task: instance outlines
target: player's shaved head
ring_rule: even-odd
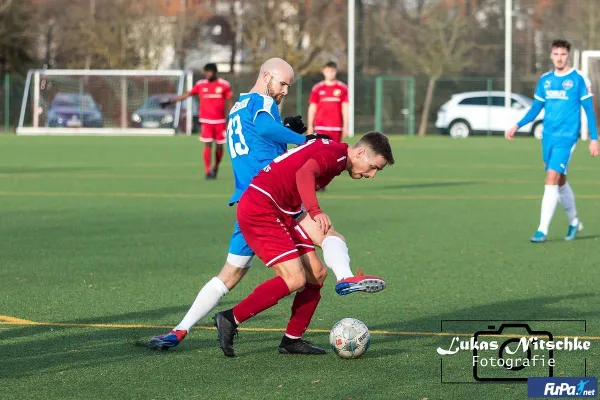
[[[251,91],[260,93],[272,97],[279,105],[283,97],[288,94],[288,89],[291,85],[294,79],[294,72],[292,67],[287,62],[280,58],[271,58],[263,63],[260,68],[259,75],[255,85]]]
[[[286,83],[291,84],[294,77],[294,72],[292,67],[284,60],[280,58],[271,58],[266,61],[262,64],[260,68],[259,77],[263,75],[268,72],[274,75],[288,75],[292,79]]]

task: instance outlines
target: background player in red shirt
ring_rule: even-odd
[[[205,65],[204,69],[205,79],[198,81],[190,91],[161,104],[165,106],[172,103],[186,99],[191,96],[196,95],[199,97],[199,121],[201,124],[201,133],[199,140],[205,143],[204,154],[204,162],[206,179],[215,179],[217,175],[219,165],[223,155],[223,146],[226,142],[226,116],[231,108],[233,103],[230,83],[227,81],[218,77],[216,64],[210,63]],[[212,142],[216,142],[215,162],[211,169]]]
[[[347,136],[348,118],[348,90],[346,85],[336,79],[337,71],[337,66],[335,62],[328,62],[324,67],[322,72],[325,79],[314,86],[311,92],[308,111],[308,129],[307,134],[312,134],[315,132],[329,135],[335,141],[340,142]]]
[[[298,290],[292,306],[292,317],[279,347],[280,353],[307,354],[325,354],[324,350],[302,340],[302,336],[309,324],[320,300],[320,291],[327,273],[325,268],[314,251],[314,245],[294,218],[304,206],[323,234],[327,233],[332,225],[330,218],[321,210],[315,191],[328,185],[333,178],[347,171],[353,179],[372,178],[388,164],[393,164],[394,160],[389,140],[380,132],[368,132],[352,148],[344,143],[338,143],[325,139],[314,139],[279,156],[253,179],[248,189],[242,196],[238,204],[237,217],[241,231],[248,244],[265,264],[273,269],[278,276],[261,284],[246,298],[231,309],[216,314],[214,318],[221,348],[226,356],[234,357],[233,340],[238,324],[275,305],[281,299]],[[336,286],[342,285],[351,286],[355,281],[362,280],[375,292],[385,287],[385,281],[374,276],[343,279]]]

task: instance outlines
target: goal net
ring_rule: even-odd
[[[582,51],[582,62],[581,69],[585,76],[590,80],[591,90],[594,95],[593,99],[595,114],[598,118],[600,109],[600,105],[598,96],[600,96],[600,51],[589,51]],[[589,139],[589,132],[585,112],[582,111],[582,117],[581,138],[585,140]]]
[[[17,132],[21,135],[172,135],[180,131],[191,135],[194,118],[197,122],[197,106],[191,98],[163,108],[161,102],[192,88],[192,74],[179,70],[30,70],[27,76]]]

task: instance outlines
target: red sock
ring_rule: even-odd
[[[216,158],[214,168],[215,170],[218,169],[220,163],[222,159],[223,153],[223,146],[219,145],[217,145],[216,150],[216,154],[215,152]]]
[[[286,329],[286,334],[290,336],[298,338],[302,336],[308,327],[321,298],[320,292],[322,285],[306,283],[304,290],[296,293],[292,307],[292,314]]]
[[[233,314],[238,323],[240,323],[269,308],[277,304],[279,300],[290,294],[290,291],[284,279],[279,276],[275,277],[275,278],[268,280],[261,284],[247,297],[235,306],[233,308]]]
[[[211,147],[209,146],[205,146],[204,149],[204,159],[205,173],[207,174],[211,172],[210,168],[211,162]]]

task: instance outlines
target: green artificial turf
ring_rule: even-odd
[[[527,241],[537,228],[544,178],[539,141],[523,137],[513,144],[497,137],[454,140],[445,137],[417,138],[392,136],[397,163],[371,180],[353,181],[346,176],[338,177],[320,197],[322,206],[347,241],[354,266],[387,279],[388,289],[378,294],[335,295],[333,273],[327,280],[307,338],[318,345],[328,346],[328,329],[344,316],[362,319],[372,331],[371,348],[361,360],[343,360],[332,354],[316,357],[282,356],[276,350],[289,315],[291,299],[284,299],[280,304],[244,324],[236,343],[237,358],[227,360],[217,346],[214,329],[195,329],[178,348],[159,353],[136,345],[178,323],[204,283],[216,275],[224,261],[236,211],[226,205],[233,188],[231,168],[226,160],[216,181],[204,181],[201,144],[193,138],[30,137],[0,136],[0,321],[0,399],[125,399],[192,399],[527,399],[527,384],[474,384],[468,353],[441,357],[435,349],[449,347],[452,336],[438,336],[442,320],[490,319],[513,320],[555,319],[586,320],[586,333],[581,322],[532,322],[532,326],[552,331],[554,335],[594,337],[588,352],[556,352],[555,376],[600,376],[599,256],[600,252],[599,161],[589,157],[586,144],[581,142],[568,170],[585,230],[575,242],[564,242],[568,221],[558,205],[547,244],[535,245]],[[258,259],[243,282],[224,298],[218,309],[229,308],[272,274]],[[487,328],[488,323],[444,322],[445,331],[466,334]],[[199,323],[210,327],[212,313]],[[440,380],[469,382],[462,384],[441,384]],[[27,325],[27,321],[48,323],[44,325]],[[442,358],[445,376],[439,376]]]

